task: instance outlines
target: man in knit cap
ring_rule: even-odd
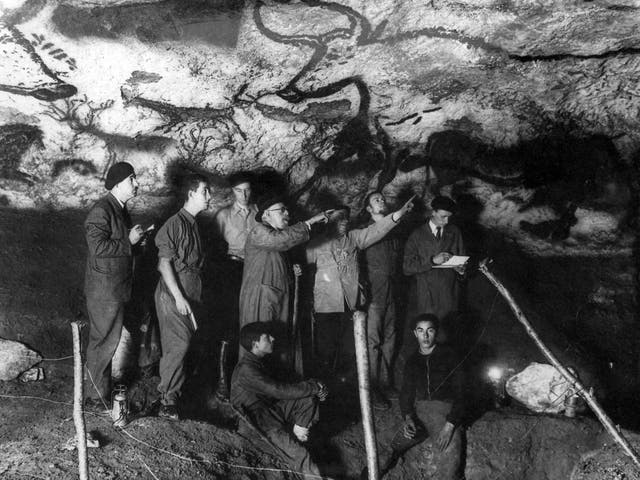
[[[131,295],[133,267],[133,250],[145,233],[140,225],[132,226],[125,204],[137,194],[138,184],[133,167],[129,163],[120,162],[113,165],[108,171],[104,187],[110,192],[95,203],[84,222],[85,235],[88,248],[85,281],[85,293],[90,324],[89,339],[86,354],[86,406],[95,409],[104,407],[108,408],[111,394],[111,362],[121,336],[125,305]]]

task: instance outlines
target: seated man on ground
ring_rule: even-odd
[[[327,396],[328,392],[325,386],[319,381],[312,379],[294,383],[284,383],[276,380],[264,361],[264,357],[272,353],[274,341],[269,322],[255,322],[245,325],[240,332],[240,344],[247,351],[235,368],[232,376],[230,397],[232,405],[253,425],[248,425],[244,418],[240,424],[240,431],[255,436],[252,427],[260,430],[278,449],[278,453],[290,464],[292,469],[310,478],[319,478],[319,470],[302,444],[308,440],[310,427],[318,421],[318,400],[323,401]]]
[[[464,376],[463,367],[456,357],[454,350],[449,346],[435,343],[439,325],[439,319],[431,314],[420,314],[413,320],[413,333],[417,341],[418,350],[410,356],[405,364],[402,387],[400,394],[400,406],[403,422],[391,443],[391,455],[381,462],[381,474],[388,472],[402,455],[412,447],[428,439],[432,442],[434,453],[433,463],[437,473],[432,477],[442,480],[462,478],[460,470],[462,462],[463,434],[462,422],[464,415],[463,388]]]

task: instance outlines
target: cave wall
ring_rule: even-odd
[[[312,204],[319,193],[330,193],[353,205],[370,188],[387,185],[392,196],[407,187],[423,194],[430,166],[429,180],[443,187],[469,175],[476,179],[474,195],[486,202],[526,203],[540,184],[559,179],[580,183],[569,188],[579,203],[585,199],[584,185],[602,179],[608,172],[591,172],[593,165],[628,165],[640,145],[638,8],[625,2],[483,1],[418,0],[249,2],[217,0],[169,1],[87,1],[3,0],[0,5],[0,193],[4,204],[20,207],[84,207],[101,193],[101,178],[113,161],[131,161],[139,172],[143,190],[150,195],[164,194],[171,165],[188,165],[221,174],[244,168],[272,167],[285,176],[296,199]],[[510,230],[521,220],[557,218],[558,208],[531,214],[511,210],[508,222],[488,210],[482,220]],[[508,197],[486,192],[485,182],[521,187]],[[603,228],[616,227],[621,215],[605,216]],[[560,210],[569,199],[560,198]]]
[[[130,161],[137,170],[142,194],[132,202],[134,213],[154,216],[170,197],[173,178],[185,169],[206,170],[216,179],[238,169],[274,169],[300,206],[311,210],[330,201],[350,204],[356,212],[368,190],[383,187],[392,201],[413,191],[427,203],[435,190],[454,195],[463,206],[463,222],[509,235],[521,248],[537,256],[614,257],[618,260],[601,278],[630,277],[620,289],[594,281],[580,283],[581,298],[558,295],[569,313],[593,296],[605,307],[623,296],[631,306],[622,314],[629,323],[636,305],[634,207],[636,164],[640,147],[640,30],[640,6],[636,1],[472,0],[340,0],[336,1],[126,0],[0,0],[0,205],[30,212],[82,211],[103,193],[104,172],[116,161]],[[545,285],[544,276],[534,271],[542,281],[530,286],[533,297],[572,288],[565,276]],[[230,198],[222,183],[214,183],[213,213]],[[75,280],[81,280],[82,258],[78,256]],[[621,274],[615,266],[626,260],[630,266]],[[593,262],[595,270],[606,271],[606,262]],[[615,321],[615,310],[604,321]]]

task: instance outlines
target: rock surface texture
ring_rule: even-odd
[[[4,67],[0,79],[0,193],[5,204],[27,207],[83,207],[101,193],[100,180],[111,163],[124,160],[134,163],[147,194],[162,193],[173,165],[181,164],[223,174],[243,168],[272,167],[284,176],[294,197],[311,206],[326,194],[356,206],[368,189],[385,186],[392,197],[407,188],[424,195],[426,182],[443,188],[468,177],[476,179],[466,186],[485,206],[481,221],[509,230],[518,230],[519,222],[559,221],[570,203],[580,206],[566,226],[544,225],[531,235],[544,238],[591,231],[588,206],[599,200],[600,230],[615,231],[622,216],[612,205],[611,188],[628,192],[626,173],[640,144],[638,71],[640,42],[638,7],[634,2],[472,1],[418,0],[251,2],[110,1],[96,7],[93,1],[0,1],[0,58]],[[531,199],[553,207],[526,209]],[[496,193],[494,185],[510,186]]]
[[[0,380],[5,381],[12,380],[16,378],[21,374],[40,362],[42,358],[38,353],[30,349],[22,343],[17,342],[0,338]]]

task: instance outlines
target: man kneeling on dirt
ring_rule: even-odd
[[[255,437],[255,432],[251,429],[258,429],[278,448],[278,452],[291,466],[293,470],[317,479],[320,474],[318,468],[311,459],[307,450],[301,444],[308,440],[310,426],[318,421],[318,400],[324,400],[328,393],[326,387],[319,381],[311,379],[295,383],[277,382],[263,358],[273,352],[274,338],[271,334],[270,324],[265,322],[255,322],[245,325],[240,332],[240,344],[247,351],[235,368],[232,376],[230,398],[232,404],[244,417],[240,423],[240,431]]]
[[[391,455],[381,462],[381,474],[388,472],[406,451],[427,439],[431,439],[434,451],[433,464],[437,471],[432,477],[440,480],[459,479],[462,456],[463,434],[462,423],[464,415],[463,390],[464,377],[462,367],[452,348],[446,345],[435,344],[440,321],[434,314],[420,314],[413,320],[413,333],[417,341],[418,349],[407,361],[404,371],[402,388],[400,394],[400,406],[403,422],[391,443]]]

